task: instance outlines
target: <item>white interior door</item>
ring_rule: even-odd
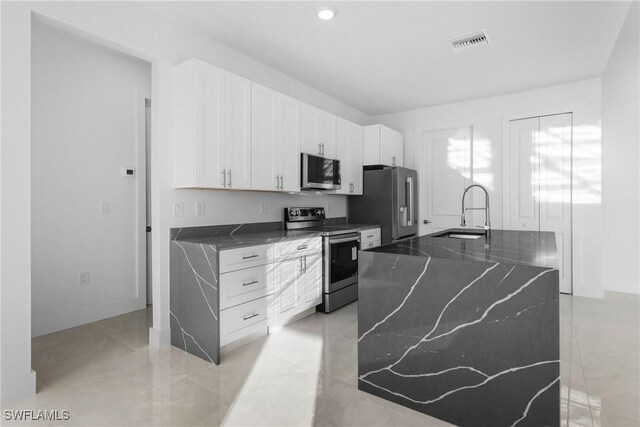
[[[550,231],[555,232],[560,274],[560,291],[564,293],[572,293],[571,203],[571,165],[572,113],[562,114],[514,120],[510,121],[510,139],[508,149],[509,166],[505,170],[505,192],[508,196],[505,206],[505,228],[517,230]]]
[[[460,226],[461,212],[461,200],[464,189],[472,182],[471,170],[472,132],[471,126],[431,131],[423,131],[418,135],[422,150],[422,158],[420,164],[420,196],[421,204],[420,235],[449,228]],[[467,204],[472,207],[472,201],[469,193]]]
[[[505,222],[505,228],[517,230],[531,230],[538,231],[540,226],[539,215],[539,209],[538,148],[538,144],[540,121],[538,117],[511,121],[510,130],[510,155],[509,170],[504,172],[510,174],[509,189],[504,188],[508,195],[508,203],[510,214]]]
[[[572,293],[571,202],[571,187],[572,165],[571,159],[572,133],[572,113],[540,117],[539,158],[540,168],[539,173],[540,231],[555,231],[559,265],[560,283],[560,291],[564,293]]]

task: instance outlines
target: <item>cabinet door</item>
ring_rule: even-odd
[[[381,164],[380,149],[380,131],[381,125],[364,126],[363,137],[364,138],[363,149],[364,165],[376,165]]]
[[[300,281],[302,266],[302,257],[281,261],[274,264],[274,316],[273,324],[277,326],[282,326],[292,317],[298,313],[298,308],[300,301],[298,285]]]
[[[279,186],[276,150],[280,148],[281,144],[278,140],[277,129],[277,109],[278,101],[275,92],[253,83],[252,88],[252,157],[256,160],[252,163],[251,188],[257,190],[278,190]]]
[[[222,141],[223,85],[225,72],[219,69],[199,61],[194,61],[194,120],[193,124],[195,136],[194,165],[194,186],[205,188],[222,188],[227,179],[223,174],[226,155]]]
[[[362,178],[363,156],[363,128],[358,125],[339,118],[337,120],[337,157],[340,161],[341,179],[342,180],[341,189],[337,192],[340,194],[362,194]]]
[[[222,131],[224,148],[228,160],[224,162],[227,169],[231,171],[227,176],[227,188],[240,189],[251,189],[251,86],[250,81],[230,73],[225,73],[223,93],[223,133]]]
[[[335,159],[337,155],[336,144],[336,116],[319,110],[318,115],[318,140],[321,145],[322,143],[322,151],[323,157]]]
[[[281,177],[281,190],[286,191],[300,191],[300,109],[301,103],[295,99],[280,95],[280,99],[276,106],[277,115],[276,128],[276,159],[278,166],[277,168]]]
[[[322,152],[319,140],[318,130],[319,122],[319,110],[305,104],[303,104],[301,108],[301,152],[316,155],[321,155]]]
[[[305,269],[300,281],[298,298],[299,296],[298,312],[300,312],[313,307],[321,303],[322,291],[322,254],[306,255],[303,262],[304,269]]]
[[[384,126],[381,126],[380,135],[380,163],[389,166],[403,166],[403,135],[395,131]]]

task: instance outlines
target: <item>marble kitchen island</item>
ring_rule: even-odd
[[[493,230],[490,238],[464,239],[440,237],[444,232],[404,240],[360,253],[359,264],[358,349],[358,386],[362,390],[460,426],[558,426],[560,422],[559,277],[554,233],[544,232]],[[469,233],[469,230],[447,230],[451,232]]]

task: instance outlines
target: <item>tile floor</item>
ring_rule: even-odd
[[[356,318],[357,304],[352,304],[329,315],[317,313],[267,337],[228,354],[217,367],[174,348],[159,351],[148,348],[148,328],[151,323],[151,310],[144,310],[33,339],[33,366],[37,373],[39,394],[5,409],[68,409],[72,419],[57,424],[73,426],[176,425],[262,425],[443,426],[449,424],[356,390]],[[561,296],[562,426],[640,426],[639,334],[639,299],[628,295],[609,293],[604,300]],[[5,420],[1,425],[13,425]]]

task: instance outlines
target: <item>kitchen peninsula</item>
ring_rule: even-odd
[[[358,385],[361,390],[461,426],[496,426],[535,425],[558,426],[560,421],[559,291],[559,276],[554,232],[492,230],[490,238],[460,228],[404,240],[360,253],[359,264],[358,349]]]

